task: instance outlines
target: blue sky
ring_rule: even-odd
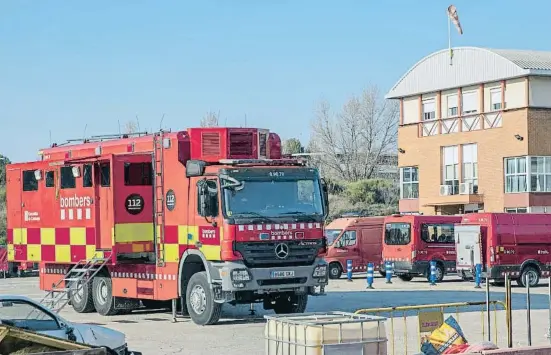
[[[315,104],[324,97],[337,108],[350,96],[374,83],[386,92],[408,68],[427,54],[447,47],[447,25],[446,8],[451,3],[434,0],[392,0],[380,1],[358,0],[204,0],[200,1],[108,0],[83,1],[41,0],[1,0],[0,5],[0,152],[17,161],[34,159],[38,149],[49,145],[49,130],[54,142],[83,136],[85,126],[88,135],[118,132],[118,122],[133,121],[138,114],[142,129],[159,128],[161,115],[166,114],[162,126],[176,130],[198,125],[201,118],[208,110],[220,111],[223,123],[232,126],[248,125],[268,128],[285,138],[296,137],[307,143]],[[453,31],[453,45],[545,50],[551,50],[546,37],[551,31],[551,1],[532,0],[530,4],[509,0],[456,0],[456,5],[465,34],[461,36]]]

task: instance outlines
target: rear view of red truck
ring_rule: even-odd
[[[465,278],[472,278],[476,264],[482,264],[482,271],[487,273],[489,278],[498,283],[502,282],[507,274],[521,286],[525,286],[527,276],[532,287],[537,285],[541,277],[549,277],[551,270],[551,214],[483,213],[473,213],[463,216],[461,223],[455,227],[458,273]]]
[[[454,224],[461,221],[461,216],[435,216],[413,215],[393,215],[385,218],[384,223],[383,248],[383,262],[391,261],[394,265],[394,272],[402,281],[408,281],[417,276],[429,277],[430,261],[436,261],[436,282],[441,282],[446,274],[455,271],[456,257],[454,237]]]

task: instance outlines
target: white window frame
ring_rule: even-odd
[[[458,156],[459,148],[458,145],[442,147],[442,180],[444,185],[452,186],[452,194],[459,194],[459,184],[460,180],[459,171],[459,158]],[[448,174],[449,171],[452,174]]]
[[[528,163],[529,159],[525,156],[520,156],[518,157],[509,157],[504,159],[504,173],[505,177],[504,184],[504,189],[505,193],[524,193],[529,191],[528,184],[529,179],[528,170],[529,166]],[[509,169],[509,162],[511,162],[512,169]]]
[[[529,160],[528,168],[529,178],[529,192],[551,192],[551,157],[547,156],[530,156],[528,160]]]
[[[504,212],[507,213],[529,213],[527,207],[516,207],[512,208],[504,208]]]
[[[449,96],[448,94],[446,98],[447,102],[447,117],[453,117],[458,116],[459,112],[458,111],[458,95],[456,94],[450,94]]]
[[[520,156],[518,157],[509,157],[504,159],[504,167],[505,183],[504,189],[505,193],[522,193],[526,192],[533,193],[547,193],[551,192],[551,156]],[[524,158],[524,168],[525,172],[518,172],[519,168],[519,162]],[[508,170],[508,165],[510,161],[514,161],[514,171],[512,172]],[[524,179],[525,189],[517,188]]]
[[[477,194],[478,188],[478,158],[477,160],[478,152],[478,148],[476,142],[471,144],[466,144],[461,146],[462,152],[462,181],[465,183],[472,183],[473,187],[473,192]],[[466,174],[469,169],[470,173]]]
[[[501,88],[492,88],[494,89],[490,89],[490,110],[493,111],[498,111],[502,109],[502,92]]]
[[[436,119],[436,100],[433,98],[429,99],[422,100],[423,117],[423,121],[432,120]]]
[[[408,167],[404,167],[400,168],[400,199],[419,199],[419,171],[417,166],[410,166]],[[409,185],[409,194],[405,195],[404,190],[404,186]],[[404,176],[408,176],[409,178],[405,180]],[[414,191],[414,186],[416,186],[416,194]]]
[[[473,114],[478,112],[478,92],[479,91],[475,90],[474,91],[470,91],[462,92],[462,100],[461,102],[462,114],[465,115]],[[467,102],[472,100],[473,101],[472,105],[474,106],[472,107],[468,107]],[[473,97],[471,100],[471,96]]]

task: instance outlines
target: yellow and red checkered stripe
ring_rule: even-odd
[[[8,229],[8,261],[27,261],[61,263],[74,263],[96,257],[108,257],[108,252],[96,251],[96,232],[94,227],[68,227],[64,228],[20,228]],[[220,260],[220,242],[223,232],[223,227],[218,228],[217,239],[206,242],[199,237],[200,226],[173,225],[165,226],[164,241],[164,253],[166,262],[178,262],[184,251],[189,248],[196,248],[197,242],[202,242],[199,248],[208,260]],[[113,250],[116,254],[125,253],[150,252],[154,251],[153,238],[153,223],[129,223],[127,224],[116,224],[112,231]],[[162,243],[159,248],[163,249]]]
[[[81,260],[104,256],[102,252],[96,251],[95,236],[95,228],[91,227],[67,227],[65,228],[20,228],[8,229],[7,233],[8,253],[8,261],[21,261],[74,263]]]

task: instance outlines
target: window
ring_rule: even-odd
[[[473,193],[477,194],[478,190],[478,176],[477,153],[477,144],[468,144],[462,146],[462,157],[463,161],[462,170],[462,177],[464,183],[471,183],[473,187]]]
[[[27,329],[36,332],[56,331],[60,329],[59,323],[51,314],[24,300],[10,299],[5,299],[0,302],[0,318],[3,324],[6,324],[15,327]]]
[[[417,199],[419,196],[419,186],[418,171],[418,167],[405,167],[400,169],[401,171],[401,183],[400,185],[401,189],[400,194],[401,192],[401,199]]]
[[[152,163],[124,163],[124,180],[126,186],[151,186],[153,178]]]
[[[458,98],[457,94],[447,95],[448,118],[449,117],[458,116]]]
[[[64,166],[60,168],[60,173],[61,179],[60,188],[62,189],[66,189],[75,188],[76,186],[76,180],[73,174],[72,170],[72,166]]]
[[[458,161],[458,146],[449,146],[447,147],[443,147],[443,175],[444,185],[451,186],[452,194],[458,194],[459,190]]]
[[[210,200],[206,202],[210,205],[210,211],[206,212],[213,212],[213,215],[203,216],[204,217],[214,217],[218,216],[218,193],[217,180],[200,180],[197,182],[198,192],[199,190],[199,185],[206,181],[208,193],[206,197],[201,194],[197,193],[198,200],[197,198],[197,211],[201,211],[201,205],[203,197],[204,197]]]
[[[103,187],[109,187],[110,185],[110,163],[101,163],[100,166],[100,185]]]
[[[551,192],[551,157],[547,156],[524,156],[516,157],[506,158],[504,163],[505,177],[505,193],[530,192]]]
[[[530,192],[551,192],[551,157],[529,157],[530,161],[530,167],[529,171],[530,177]]]
[[[54,176],[54,171],[47,171],[45,175],[45,184],[47,188],[54,187],[55,183]]]
[[[421,224],[421,238],[424,242],[429,243],[455,243],[454,232],[454,224]]]
[[[322,194],[318,180],[310,179],[304,179],[298,180],[294,177],[284,178],[281,177],[267,178],[244,180],[243,189],[223,188],[224,207],[224,211],[227,217],[250,216],[254,214],[269,218],[273,217],[303,215],[301,216],[323,215],[323,209]]]
[[[23,191],[37,191],[38,189],[38,182],[36,179],[35,174],[35,170],[27,170],[22,172],[23,187]]]
[[[336,247],[348,247],[355,246],[357,242],[356,231],[352,230],[349,230],[344,233],[341,237],[337,243]]]
[[[501,88],[490,89],[490,109],[493,111],[502,109],[502,93]]]
[[[339,235],[341,234],[342,230],[343,229],[325,229],[324,233],[327,241],[327,245],[332,245]]]
[[[525,207],[517,207],[515,208],[505,208],[505,212],[508,213],[527,213],[527,208]]]
[[[83,187],[92,187],[93,185],[92,165],[90,164],[85,164],[83,167]]]
[[[435,111],[435,99],[429,99],[427,100],[423,100],[422,104],[423,106],[423,120],[431,120],[436,118]]]
[[[408,223],[387,223],[385,226],[385,245],[406,245],[410,243],[411,239],[411,225]]]
[[[477,99],[477,91],[470,91],[468,92],[463,92],[462,95],[462,112],[463,114],[467,114],[476,113],[477,111],[478,100]]]
[[[505,192],[508,193],[525,192],[528,190],[527,183],[527,157],[515,157],[511,158],[505,158]]]

